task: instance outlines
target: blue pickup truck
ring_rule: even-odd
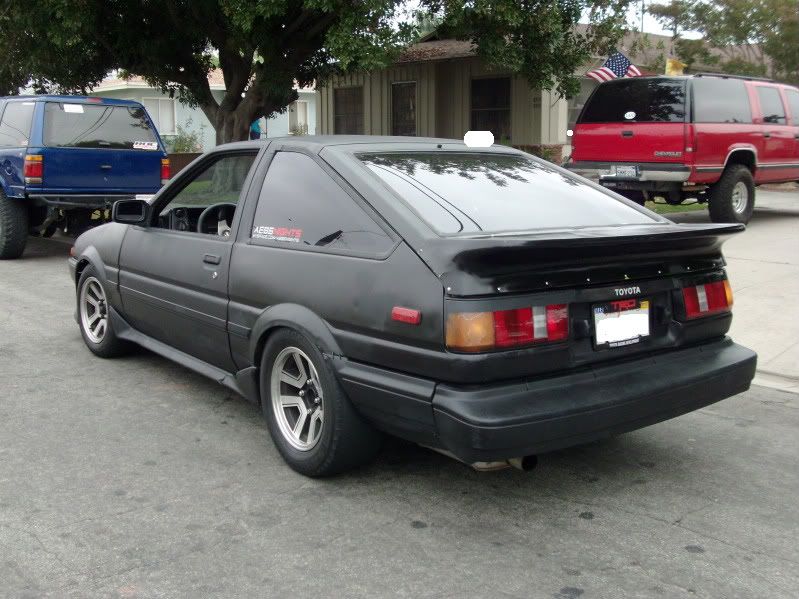
[[[155,193],[170,176],[169,159],[156,129],[143,106],[133,101],[92,97],[43,95],[0,98],[0,259],[17,258],[22,254],[29,234],[48,236],[59,230],[76,236],[91,226],[108,221],[111,206],[115,200]]]

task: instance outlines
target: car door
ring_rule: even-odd
[[[257,155],[257,150],[240,150],[213,153],[172,184],[155,201],[149,226],[132,226],[125,235],[120,254],[120,293],[125,317],[134,328],[187,354],[225,370],[233,370],[227,337],[228,273],[232,243]]]
[[[758,182],[775,181],[786,181],[792,178],[793,149],[795,141],[792,128],[788,126],[785,107],[778,87],[766,84],[756,84],[755,88],[760,108],[760,119],[763,141],[759,151],[757,167],[759,172]]]

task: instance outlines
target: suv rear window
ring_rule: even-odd
[[[577,123],[657,122],[683,122],[685,118],[685,81],[676,79],[662,79],[628,78],[599,85],[586,104]]]
[[[494,232],[569,227],[581,227],[628,224],[653,224],[654,219],[603,192],[583,183],[575,177],[521,155],[482,153],[412,153],[362,154],[358,157],[438,234],[454,234],[462,232]]]
[[[7,104],[0,120],[0,146],[24,147],[28,145],[35,103],[31,101],[10,101]]]
[[[45,106],[44,129],[44,146],[67,147],[158,150],[157,140],[145,111],[142,107],[47,102]]]

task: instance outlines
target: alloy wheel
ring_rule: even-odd
[[[272,406],[280,432],[288,443],[294,448],[300,451],[308,451],[315,447],[321,436],[324,419],[324,403],[323,394],[317,371],[309,357],[297,347],[287,347],[278,354],[273,364],[271,375],[271,396]]]
[[[86,336],[95,344],[101,343],[105,337],[108,325],[108,313],[105,293],[101,284],[95,277],[87,277],[81,289],[79,301],[81,325]]]

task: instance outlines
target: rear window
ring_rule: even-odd
[[[659,122],[683,122],[685,118],[685,81],[676,79],[651,79],[629,78],[599,85],[588,101],[577,123]]]
[[[714,77],[694,78],[693,83],[693,121],[699,123],[752,123],[750,104],[748,94],[743,81],[739,79],[726,79]]]
[[[143,107],[96,105],[47,102],[45,106],[44,131],[44,145],[54,147],[69,147],[119,149],[158,150],[158,143]]]
[[[12,101],[7,103],[0,120],[0,146],[24,147],[28,145],[33,114],[35,103],[31,101]]]
[[[567,174],[547,165],[519,155],[479,153],[389,153],[362,154],[358,157],[438,234],[456,234],[462,232],[494,232],[566,227],[580,227],[631,224],[653,224],[654,219]]]

